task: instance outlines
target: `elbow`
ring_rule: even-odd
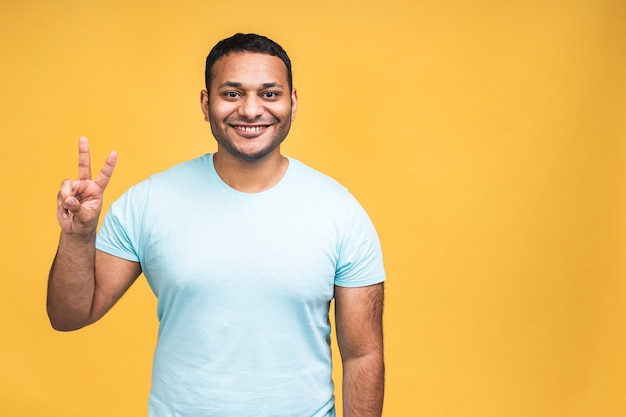
[[[50,322],[53,329],[60,332],[69,332],[77,330],[85,326],[81,326],[71,325],[70,324],[59,322],[56,321],[51,319]]]
[[[47,312],[48,317],[51,327],[55,330],[61,332],[68,332],[80,329],[84,327],[89,323],[86,322],[78,321],[74,319],[70,319],[61,317],[60,315],[56,314],[48,307]]]
[[[63,321],[65,320],[60,320],[49,314],[48,317],[52,328],[57,331],[62,332],[68,332],[72,331],[77,330],[83,327],[74,323]]]
[[[384,364],[384,354],[382,348],[378,349],[374,349],[367,351],[350,351],[345,353],[343,352],[341,353],[342,361],[347,362],[355,360],[356,361],[360,360],[365,362],[365,361]]]

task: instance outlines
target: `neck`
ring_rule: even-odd
[[[273,152],[260,160],[252,161],[247,161],[234,157],[227,152],[218,150],[213,157],[213,161],[216,172],[225,183],[232,188],[238,191],[246,193],[256,193],[264,191],[276,185],[281,179],[285,173],[288,167],[288,160],[278,152]]]

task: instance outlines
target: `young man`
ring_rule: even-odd
[[[297,109],[297,95],[292,86],[291,63],[283,48],[266,37],[253,34],[237,34],[218,43],[206,59],[206,90],[201,92],[201,108],[217,142],[217,152],[181,164],[136,185],[111,206],[96,237],[103,193],[113,172],[117,157],[113,151],[95,180],[91,180],[88,142],[80,139],[78,180],[64,180],[58,195],[58,220],[62,230],[58,250],[48,280],[48,313],[54,329],[72,331],[97,321],[110,309],[142,272],[158,299],[159,336],[155,353],[149,408],[150,417],[265,416],[318,417],[335,415],[331,374],[329,304],[335,297],[336,331],[343,364],[344,417],[381,416],[384,385],[382,321],[384,268],[378,238],[366,213],[347,190],[333,180],[280,153],[280,145],[288,133]]]

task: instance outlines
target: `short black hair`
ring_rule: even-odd
[[[285,50],[277,43],[270,39],[264,36],[252,33],[244,34],[240,32],[230,37],[219,41],[212,49],[206,58],[205,77],[206,90],[209,91],[211,79],[211,72],[215,62],[223,56],[227,55],[233,52],[248,52],[268,54],[280,58],[286,66],[289,90],[291,92],[293,87],[291,61]]]

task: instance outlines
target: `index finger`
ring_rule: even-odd
[[[89,145],[88,141],[86,137],[81,137],[79,140],[79,147],[78,170],[78,180],[90,180],[91,178],[90,158]]]

